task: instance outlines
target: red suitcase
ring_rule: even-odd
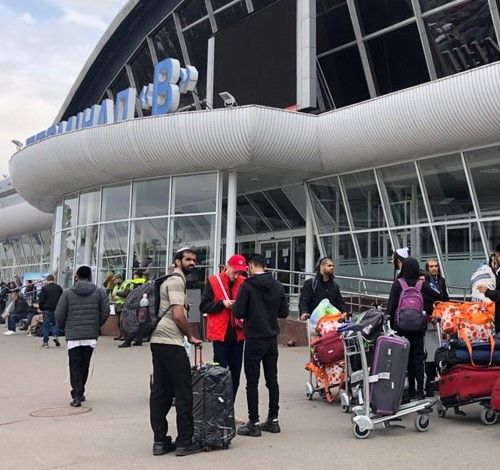
[[[491,408],[496,411],[500,411],[500,378],[498,379],[497,379],[493,387],[492,393],[491,396]]]
[[[491,396],[494,384],[500,377],[500,367],[474,367],[470,365],[458,365],[442,373],[439,383],[440,399],[444,406],[452,406],[462,404],[479,398]]]

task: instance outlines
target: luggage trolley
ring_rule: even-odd
[[[440,418],[446,418],[449,409],[453,409],[456,416],[466,416],[466,413],[460,409],[460,407],[472,404],[478,403],[482,408],[480,415],[481,422],[486,425],[493,425],[497,423],[499,415],[497,411],[493,410],[491,406],[491,396],[484,396],[480,397],[475,397],[469,400],[461,401],[449,404],[443,403],[440,397],[437,403],[437,413]],[[435,322],[436,328],[436,332],[440,346],[442,346],[444,342],[440,319]],[[438,377],[441,381],[441,367],[437,367],[438,371]]]
[[[364,439],[369,437],[376,424],[383,424],[385,428],[401,426],[393,423],[396,421],[400,421],[402,417],[409,414],[416,413],[414,423],[415,427],[418,432],[424,432],[430,429],[430,415],[432,408],[436,403],[438,399],[426,399],[408,403],[400,406],[396,413],[389,415],[377,415],[371,411],[370,398],[370,371],[365,350],[365,340],[361,332],[357,331],[354,335],[345,335],[345,349],[346,359],[351,362],[359,357],[361,364],[361,368],[358,374],[351,378],[351,386],[359,387],[358,394],[359,405],[352,407],[352,428],[354,436],[359,439]]]

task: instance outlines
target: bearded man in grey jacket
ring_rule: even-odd
[[[110,310],[105,290],[97,287],[91,280],[91,268],[87,266],[81,266],[76,273],[76,280],[74,286],[64,291],[57,305],[55,313],[56,320],[60,329],[64,330],[68,349],[72,401],[70,405],[74,407],[80,407],[85,400],[85,387],[88,376],[90,361],[100,333],[100,328],[107,320]]]

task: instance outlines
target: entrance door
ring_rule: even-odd
[[[291,270],[292,262],[292,244],[290,239],[279,240],[268,242],[262,242],[260,246],[261,252],[266,259],[267,263],[269,269],[278,270],[277,277],[278,280],[285,285],[285,289],[288,293],[290,288],[286,285],[290,285],[292,280],[292,276],[289,271]]]

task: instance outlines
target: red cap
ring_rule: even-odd
[[[227,260],[227,264],[233,268],[234,270],[242,272],[246,271],[247,267],[246,260],[244,256],[237,254],[236,254],[232,256]]]

